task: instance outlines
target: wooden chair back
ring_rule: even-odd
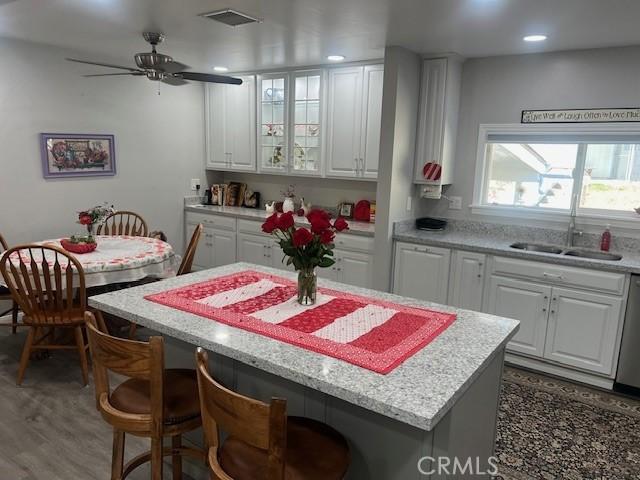
[[[5,240],[1,233],[0,235],[0,253],[1,255],[4,251],[8,250],[8,245]]]
[[[126,430],[148,430],[153,425],[160,433],[164,421],[163,414],[164,345],[162,337],[156,336],[150,337],[149,342],[133,341],[111,336],[103,330],[104,326],[100,324],[92,312],[85,312],[85,320],[94,373],[96,404],[97,408],[103,415],[108,417],[109,424],[116,425],[120,422],[128,422]],[[151,414],[135,416],[129,413],[121,412],[110,405],[109,401],[110,389],[108,373],[110,371],[131,378],[141,379],[149,381],[150,389]]]
[[[194,230],[188,246],[186,250],[183,258],[177,273],[177,275],[181,275],[191,273],[192,266],[194,258],[203,229],[203,224],[198,224]]]
[[[82,323],[82,315],[86,307],[86,292],[84,272],[81,264],[74,256],[55,246],[33,244],[13,247],[5,252],[0,260],[0,272],[14,299],[25,314],[24,323],[29,324],[52,326],[73,323]]]
[[[99,235],[109,235],[113,236],[118,235],[143,236],[148,236],[148,228],[144,219],[137,213],[129,211],[118,211],[109,215],[98,227],[96,233]]]
[[[273,398],[269,404],[235,393],[216,382],[209,374],[208,365],[208,353],[199,347],[196,352],[196,361],[202,420],[206,444],[210,448],[209,459],[212,470],[221,478],[229,478],[217,461],[217,449],[219,445],[219,436],[218,425],[227,433],[252,446],[268,453],[268,467],[265,478],[269,480],[282,480],[284,476],[287,419],[285,399]]]

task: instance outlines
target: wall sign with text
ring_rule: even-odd
[[[618,122],[640,122],[640,108],[616,108],[612,109],[602,108],[596,109],[579,109],[557,110],[522,110],[521,123],[595,123]]]

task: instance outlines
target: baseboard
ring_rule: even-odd
[[[531,358],[522,356],[507,352],[505,355],[505,363],[523,367],[533,370],[556,376],[561,378],[570,380],[608,390],[613,390],[614,379],[612,379],[567,368]]]

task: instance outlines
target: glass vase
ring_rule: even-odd
[[[314,268],[306,268],[298,271],[298,303],[302,305],[313,305],[316,300],[317,280],[317,276]]]

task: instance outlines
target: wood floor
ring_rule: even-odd
[[[110,476],[111,448],[112,433],[95,408],[93,381],[86,387],[81,386],[81,374],[77,356],[72,352],[54,352],[51,357],[40,360],[33,359],[27,369],[23,385],[17,388],[15,381],[19,357],[26,334],[25,329],[21,329],[16,335],[11,335],[10,330],[4,326],[0,330],[0,480],[108,480]],[[126,459],[149,449],[148,440],[127,436]],[[143,466],[128,477],[133,480],[148,480],[150,476],[148,466]],[[203,468],[192,464],[186,467],[187,471]],[[170,468],[165,464],[165,478],[170,478]]]

